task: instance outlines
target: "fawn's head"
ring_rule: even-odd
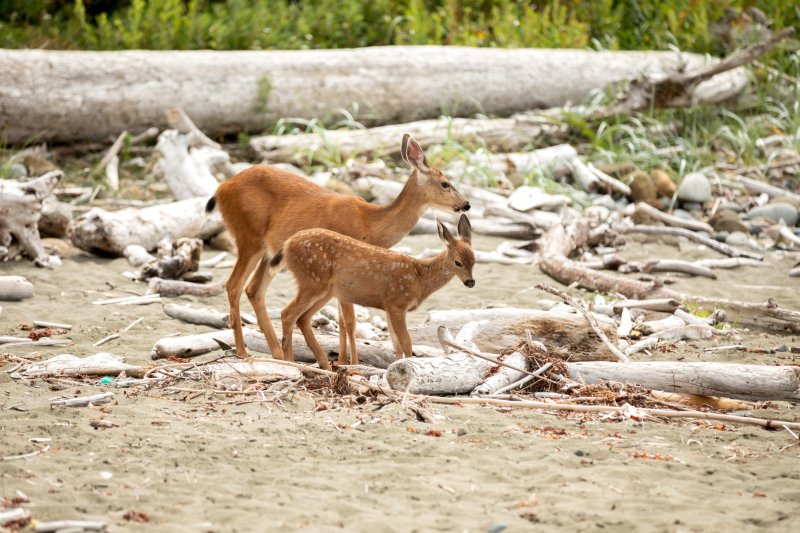
[[[439,236],[446,247],[447,255],[447,268],[453,272],[468,287],[472,288],[475,284],[472,274],[472,270],[475,263],[475,257],[471,247],[471,226],[468,217],[462,214],[458,224],[458,234],[460,238],[456,239],[442,222],[437,219],[437,225]]]
[[[404,134],[401,149],[401,154],[403,158],[416,172],[417,185],[424,194],[425,200],[428,205],[452,210],[456,212],[467,212],[470,208],[470,204],[456,189],[445,174],[440,170],[429,166],[422,148],[409,134]]]

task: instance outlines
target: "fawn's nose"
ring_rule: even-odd
[[[473,279],[469,279],[465,281],[464,280],[464,285],[470,288],[474,287],[475,283],[475,280]]]
[[[461,207],[461,211],[465,212],[470,210],[471,206],[469,202],[465,202]]]

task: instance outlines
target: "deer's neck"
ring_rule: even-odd
[[[419,278],[421,287],[421,299],[423,300],[446,285],[454,276],[454,272],[447,267],[447,252],[444,251],[429,259],[418,260],[418,266],[420,274]]]
[[[428,206],[425,202],[423,192],[417,182],[417,174],[415,170],[408,179],[399,196],[389,205],[375,206],[371,213],[370,221],[375,230],[372,234],[373,238],[369,241],[375,245],[387,248],[396,244],[406,236],[416,224],[421,216]]]

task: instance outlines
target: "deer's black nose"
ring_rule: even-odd
[[[469,203],[470,202],[465,202],[465,203],[461,208],[461,210],[465,212],[470,210],[471,206]]]
[[[465,281],[464,280],[464,285],[470,288],[474,287],[475,283],[474,279],[470,279]]]

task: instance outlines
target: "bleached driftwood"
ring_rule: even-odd
[[[85,407],[91,405],[97,405],[109,402],[113,398],[114,394],[112,391],[99,394],[81,397],[52,400],[50,403],[51,408],[54,407]]]
[[[534,309],[502,308],[488,309],[435,310],[428,313],[423,324],[408,329],[414,344],[438,347],[439,343],[437,332],[439,326],[444,325],[451,329],[459,329],[469,322],[488,320],[490,325],[471,340],[482,350],[489,353],[499,353],[518,347],[527,329],[536,338],[541,339],[547,345],[551,355],[558,357],[568,357],[572,360],[609,360],[610,356],[604,351],[601,341],[594,336],[583,318],[575,314],[550,312]],[[612,340],[616,338],[614,327],[609,318],[609,323],[601,325],[605,332]]]
[[[684,325],[663,329],[654,333],[660,340],[683,340],[681,339],[696,340],[703,339],[712,337],[714,333],[714,329],[710,326],[706,324],[694,324],[690,325]]]
[[[99,353],[83,358],[69,354],[57,355],[45,361],[26,364],[12,376],[15,377],[31,378],[54,377],[65,377],[95,375],[118,375],[123,372],[132,377],[142,377],[146,369],[142,367],[126,364],[120,356],[108,353]]]
[[[502,358],[503,362],[510,366],[500,366],[496,371],[486,378],[470,392],[470,396],[482,396],[494,394],[505,387],[522,379],[526,374],[520,371],[509,367],[514,367],[526,369],[528,365],[526,357],[518,352],[513,352]]]
[[[629,197],[631,194],[631,190],[629,186],[617,179],[596,168],[592,163],[585,164],[588,168],[595,176],[601,182],[608,187],[623,194],[624,196]]]
[[[54,196],[49,196],[44,199],[42,205],[41,216],[38,222],[38,229],[41,237],[47,237],[62,238],[66,236],[68,232],[68,228],[73,218],[71,205],[57,200]]]
[[[625,273],[640,272],[648,273],[657,272],[675,272],[712,279],[716,279],[716,275],[710,268],[688,261],[673,259],[663,259],[641,262],[627,262],[621,265],[617,269],[621,272]]]
[[[251,381],[270,382],[284,380],[299,381],[302,377],[300,369],[267,361],[250,362],[236,361],[224,361],[222,362],[205,365],[200,368],[199,373],[208,375],[215,381],[237,380],[244,381]],[[184,373],[188,377],[199,377],[198,371]]]
[[[173,241],[166,239],[159,243],[158,257],[151,260],[141,265],[138,272],[139,278],[144,280],[153,278],[172,279],[177,279],[186,274],[198,270],[203,244],[202,240],[195,238],[183,237]],[[167,296],[164,292],[157,290],[151,292],[161,292],[162,295]],[[130,246],[124,250],[129,251]]]
[[[658,320],[644,321],[636,327],[647,336],[665,330],[678,327],[683,327],[686,323],[681,319],[673,315],[670,315],[666,317]]]
[[[34,293],[34,286],[25,278],[21,276],[0,276],[0,300],[9,301],[18,301],[32,297]]]
[[[229,327],[229,315],[210,308],[203,309],[174,304],[167,304],[164,308],[164,313],[173,318],[192,324],[205,325],[219,329],[223,329]]]
[[[193,138],[191,134],[186,135],[174,130],[166,130],[160,134],[156,148],[161,155],[156,172],[163,177],[174,197],[179,200],[201,197],[207,198],[213,195],[219,183],[215,176],[218,171],[230,178],[234,173],[230,160],[229,154],[217,146],[216,148],[207,146],[191,147]]]
[[[772,301],[761,304],[698,296],[677,292],[656,284],[643,282],[612,275],[606,272],[592,270],[568,258],[575,249],[590,244],[590,221],[586,219],[568,219],[553,226],[541,240],[539,265],[543,272],[562,283],[571,284],[575,282],[581,287],[607,293],[617,293],[629,298],[643,299],[652,298],[667,298],[690,302],[722,310],[726,313],[728,320],[767,328],[800,332],[800,312],[780,307]]]
[[[533,228],[541,228],[546,229],[559,222],[560,216],[555,213],[536,209],[525,212],[520,212],[505,206],[492,205],[485,208],[484,215],[489,216],[497,216],[509,219],[514,222],[529,224]]]
[[[202,297],[212,297],[223,293],[225,288],[223,283],[214,283],[202,284],[179,280],[168,280],[154,277],[148,282],[147,295],[159,294],[164,297],[172,297],[188,295]]]
[[[182,108],[209,135],[233,131],[265,131],[281,117],[332,118],[342,109],[358,109],[376,125],[437,117],[443,108],[456,109],[461,116],[500,115],[582,101],[592,92],[646,74],[656,77],[684,66],[683,72],[693,73],[716,60],[699,55],[653,52],[480,48],[449,46],[377,46],[363,48],[331,50],[209,51],[126,51],[110,52],[31,50],[1,50],[0,71],[26,73],[6,80],[0,87],[0,101],[7,103],[0,111],[0,121],[8,143],[19,143],[34,137],[44,140],[104,139],[125,129],[136,131],[155,125],[165,127],[164,109]],[[718,76],[691,91],[697,101],[708,103],[718,101],[720,94],[709,94],[708,88],[727,87],[726,96],[746,86],[746,75],[741,69]],[[398,72],[404,85],[415,90],[398,90]],[[86,72],[102,72],[102,76],[86,76]],[[46,85],[31,80],[53,79]],[[214,98],[196,98],[203,93]]]
[[[106,522],[99,521],[79,520],[59,520],[46,522],[37,521],[34,526],[35,533],[52,533],[62,531],[105,531],[107,527]]]
[[[29,181],[0,180],[0,250],[0,261],[11,260],[23,254],[33,260],[37,266],[53,267],[60,264],[58,257],[47,254],[42,244],[38,228],[44,201],[50,194],[63,176],[63,171],[55,170]]]
[[[125,247],[123,251],[123,255],[133,267],[137,268],[150,262],[157,260],[156,257],[149,253],[143,246],[136,244],[132,244]]]
[[[739,176],[738,180],[744,187],[747,192],[758,194],[766,194],[771,197],[778,197],[782,196],[791,198],[800,203],[800,195],[783,187],[778,187],[753,178],[748,178],[744,176]]]
[[[220,349],[216,339],[231,347],[234,343],[232,330],[228,329],[208,333],[178,337],[167,337],[156,342],[151,352],[151,358],[156,359],[167,358],[171,356],[184,357],[192,357]],[[392,344],[387,341],[357,341],[359,358],[363,363],[380,368],[385,368],[395,359]],[[248,349],[256,352],[269,354],[269,348],[261,332],[250,328],[243,328],[245,343]],[[296,360],[315,363],[316,359],[302,338],[296,337],[293,344],[293,352]],[[339,348],[339,335],[323,335],[316,331],[316,336],[323,350],[330,354],[338,354]]]
[[[597,312],[612,316],[621,313],[623,309],[638,309],[652,311],[672,313],[680,307],[680,302],[672,298],[655,298],[650,300],[620,300],[607,304],[594,304],[591,308]]]
[[[591,384],[610,382],[618,382],[635,384],[656,390],[711,396],[719,396],[753,401],[782,400],[795,401],[800,399],[800,367],[789,366],[746,365],[726,363],[691,362],[631,362],[625,365],[600,362],[578,362],[567,364],[568,377],[576,381]]]
[[[14,522],[25,522],[30,518],[31,514],[27,509],[21,507],[17,507],[8,510],[0,511],[0,527],[4,527]]]
[[[399,153],[400,145],[398,141],[405,133],[409,133],[423,146],[443,144],[449,140],[463,143],[481,142],[491,146],[499,146],[507,150],[517,150],[530,143],[531,139],[555,133],[562,129],[560,126],[539,121],[526,120],[524,116],[499,119],[482,119],[448,118],[425,120],[402,124],[396,124],[358,130],[337,130],[291,135],[271,135],[252,137],[250,147],[263,158],[273,162],[282,161],[291,162],[301,158],[318,158],[333,149],[345,159],[359,155],[391,155]]]
[[[625,354],[628,356],[638,353],[656,345],[661,340],[657,337],[651,336],[629,346],[625,350]]]
[[[693,231],[701,231],[713,236],[714,230],[710,225],[701,221],[689,220],[665,213],[643,202],[638,202],[634,209],[634,215],[646,219],[651,219],[659,221],[668,226],[678,227]]]
[[[196,125],[181,107],[168,109],[165,113],[165,117],[169,125],[180,133],[186,135],[191,146],[205,146],[217,150],[221,149],[221,145],[207,137]]]
[[[742,257],[759,260],[763,259],[762,255],[732,247],[701,234],[684,228],[637,225],[619,229],[624,233],[639,233],[653,235],[666,235],[683,237],[696,242],[730,257]]]
[[[194,198],[177,202],[157,205],[140,209],[130,208],[112,212],[99,208],[94,208],[75,220],[70,228],[70,237],[76,246],[87,251],[118,255],[122,254],[127,246],[134,244],[142,245],[146,250],[154,250],[163,238],[176,239],[183,237],[196,237],[202,239],[210,237],[222,230],[222,221],[218,212],[207,214],[204,209],[208,198]]]

